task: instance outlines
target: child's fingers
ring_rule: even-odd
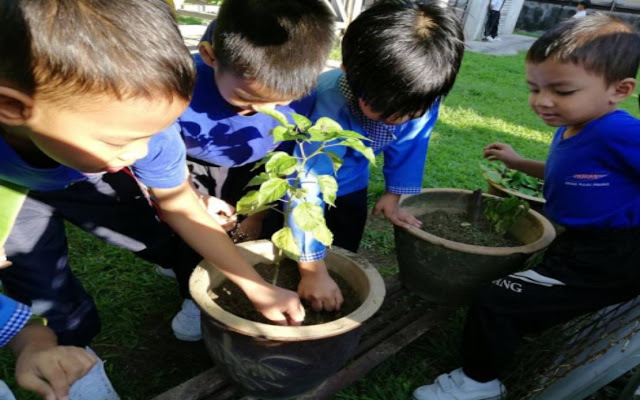
[[[66,352],[65,357],[59,361],[60,365],[66,374],[68,384],[71,385],[79,379],[86,375],[96,363],[97,359],[91,354],[85,350],[77,347],[65,347]]]
[[[25,374],[17,377],[18,383],[21,387],[29,391],[33,392],[37,394],[46,400],[57,400],[56,395],[53,389],[46,381],[39,377],[35,375],[30,373],[31,374]]]

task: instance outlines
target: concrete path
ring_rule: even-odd
[[[522,51],[527,51],[532,44],[536,39],[535,37],[513,34],[499,36],[502,40],[490,42],[476,41],[466,41],[466,49],[473,52],[495,55],[515,55]]]
[[[180,31],[188,48],[192,53],[197,52],[197,46],[199,42],[207,27],[207,25],[179,25]]]

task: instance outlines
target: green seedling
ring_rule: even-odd
[[[503,235],[522,217],[528,213],[530,207],[528,202],[513,196],[504,198],[483,197],[483,215],[491,224],[493,231],[499,235]]]
[[[492,163],[491,166],[480,165],[484,178],[496,184],[508,189],[531,196],[542,198],[542,193],[543,181],[537,178],[528,175],[522,172],[512,169],[507,168],[503,163]]]
[[[325,117],[321,118],[314,124],[307,118],[301,115],[292,113],[293,123],[283,114],[275,110],[259,110],[281,123],[271,131],[275,141],[294,141],[302,156],[293,156],[281,151],[270,153],[255,166],[265,165],[265,171],[256,176],[249,182],[248,186],[259,186],[259,190],[250,191],[238,201],[236,209],[239,214],[252,214],[269,209],[275,210],[284,214],[284,227],[272,235],[271,240],[279,250],[277,264],[284,255],[298,262],[301,252],[291,229],[287,223],[290,214],[301,229],[311,234],[318,241],[329,247],[333,241],[333,235],[327,226],[322,207],[306,200],[306,191],[302,186],[302,180],[310,176],[316,179],[324,202],[330,206],[334,206],[338,187],[335,174],[344,162],[329,149],[338,146],[346,146],[363,154],[374,165],[375,157],[371,148],[365,145],[363,141],[369,139],[356,132],[343,129],[337,122]],[[323,155],[329,157],[333,166],[333,175],[314,175],[304,170],[309,161]],[[293,199],[300,200],[294,209],[292,204]],[[313,144],[313,150],[309,150],[308,144]],[[278,207],[282,204],[284,212]]]

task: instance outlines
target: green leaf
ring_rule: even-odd
[[[18,214],[26,198],[28,192],[27,188],[10,183],[11,182],[0,181],[0,247],[5,243],[12,229]]]
[[[259,175],[255,176],[250,180],[246,186],[247,187],[256,186],[261,184],[265,182],[270,179],[269,175],[265,172],[261,172]]]
[[[312,125],[312,122],[306,117],[300,114],[295,113],[291,113],[291,115],[295,123],[301,131],[305,131],[309,129]]]
[[[333,235],[331,231],[327,227],[325,223],[323,223],[315,228],[312,232],[313,237],[319,242],[326,246],[330,246],[333,242]]]
[[[293,217],[297,225],[303,230],[309,232],[314,230],[318,226],[325,223],[324,220],[324,214],[323,209],[319,205],[308,202],[302,202],[293,209]]]
[[[336,198],[336,194],[338,189],[338,185],[336,180],[333,176],[327,175],[321,175],[317,177],[319,186],[323,196],[323,200],[328,204],[335,207],[334,203]]]
[[[346,130],[342,130],[338,132],[336,138],[350,138],[362,140],[371,141],[372,140],[354,131]]]
[[[287,181],[283,179],[279,178],[271,178],[269,181],[265,182],[261,185],[258,193],[258,197],[257,206],[261,206],[275,201],[281,199],[287,192],[289,185]]]
[[[254,190],[247,193],[237,202],[236,207],[236,212],[239,214],[247,214],[251,212],[258,204],[258,200],[259,192]]]
[[[259,107],[255,110],[261,113],[265,114],[273,118],[285,127],[289,128],[293,128],[294,126],[290,124],[286,116],[282,113],[274,109],[270,109],[262,108]]]
[[[271,130],[271,133],[274,139],[274,141],[283,141],[294,140],[297,136],[297,134],[292,130],[286,127],[282,126],[276,126],[275,128]]]
[[[277,175],[284,176],[288,175],[294,172],[298,164],[298,160],[295,157],[291,156],[284,152],[279,151],[273,153],[270,159],[265,166],[267,173],[273,173]]]
[[[340,124],[333,120],[327,117],[322,117],[318,119],[313,127],[319,129],[324,132],[332,132],[341,131],[343,130]]]
[[[255,208],[251,210],[246,213],[248,215],[252,215],[263,211],[266,210],[274,208],[274,206],[269,204],[266,204]]]
[[[324,154],[327,154],[330,158],[333,164],[334,175],[335,174],[336,174],[344,162],[343,159],[338,156],[334,153],[330,151],[328,151]]]
[[[291,228],[285,227],[276,232],[272,235],[271,240],[275,246],[282,250],[288,257],[294,260],[299,260],[300,256],[300,250],[298,245],[293,235]]]
[[[373,151],[370,147],[366,146],[363,142],[357,139],[345,139],[341,144],[345,146],[349,147],[359,152],[368,159],[371,164],[374,165],[376,164],[375,160],[375,156]]]

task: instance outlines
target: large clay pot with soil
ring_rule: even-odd
[[[216,304],[214,292],[226,279],[213,265],[203,262],[197,267],[190,279],[190,290],[194,300],[202,311],[202,330],[206,348],[217,366],[223,369],[247,394],[264,399],[283,399],[294,398],[318,385],[341,368],[353,355],[362,334],[361,324],[377,311],[383,302],[385,291],[383,280],[375,268],[366,260],[350,252],[335,247],[328,251],[325,260],[328,269],[343,278],[356,292],[362,304],[356,310],[342,318],[324,324],[294,327],[269,325],[241,318],[226,311]],[[276,249],[270,241],[261,240],[239,244],[238,248],[250,264],[273,263],[276,258]]]
[[[479,287],[492,281],[522,268],[527,258],[533,254],[547,247],[555,237],[555,232],[550,222],[538,212],[531,210],[521,218],[509,229],[509,233],[522,244],[511,247],[491,247],[472,245],[448,240],[429,233],[429,225],[419,229],[413,227],[406,229],[395,226],[395,242],[401,281],[405,287],[430,301],[443,304],[459,305],[469,302]],[[467,212],[473,191],[453,189],[424,189],[420,194],[402,197],[400,207],[417,218],[433,212],[440,211],[455,214],[461,214]]]

